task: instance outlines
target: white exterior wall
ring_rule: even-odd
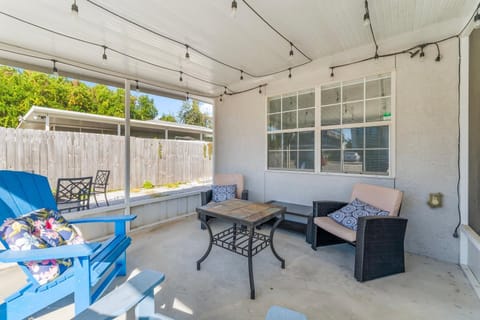
[[[394,118],[395,140],[393,144],[394,152],[395,177],[363,177],[359,175],[343,175],[266,171],[266,97],[316,87],[331,82],[329,66],[329,61],[318,61],[298,70],[294,70],[292,80],[287,77],[270,82],[261,95],[256,91],[224,98],[223,102],[216,101],[215,112],[215,173],[237,172],[244,174],[250,199],[256,201],[265,201],[273,199],[309,204],[315,199],[348,200],[352,185],[357,181],[399,188],[405,192],[401,215],[409,219],[405,244],[407,251],[457,263],[459,256],[458,240],[451,236],[458,219],[457,206],[458,202],[456,189],[458,176],[457,161],[458,126],[458,39],[453,39],[440,45],[443,58],[441,62],[435,62],[436,51],[432,46],[426,49],[426,59],[422,63],[418,58],[412,59],[407,55],[382,59],[376,63],[372,61],[336,69],[333,81],[349,80],[379,73],[392,72],[395,85],[392,100],[396,100]],[[426,203],[430,192],[440,192],[444,194],[444,204],[442,208],[430,209]],[[316,106],[320,105],[317,97]]]

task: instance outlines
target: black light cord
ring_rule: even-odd
[[[290,40],[278,30],[274,27],[256,10],[245,0],[241,1],[261,20],[271,29],[287,42],[290,46],[294,48],[300,53],[310,62],[314,61],[308,56],[300,49]],[[282,72],[285,70],[277,72],[278,73]]]
[[[368,0],[365,0],[365,6],[366,14],[368,15],[369,23],[369,28],[375,47],[375,53],[374,58],[377,59],[379,58],[378,51],[378,45],[373,28],[372,24],[372,20],[370,15],[369,12]]]
[[[118,54],[133,60],[147,64],[154,67],[160,68],[160,69],[176,73],[181,72],[185,75],[193,79],[219,87],[225,87],[225,84],[216,83],[199,77],[192,74],[175,69],[163,66],[145,59],[137,57],[127,53],[121,51],[114,48],[109,47],[102,44],[90,41],[66,34],[65,33],[50,29],[37,24],[18,17],[12,15],[6,12],[0,11],[0,14],[23,23],[42,30],[65,38],[101,48],[105,51],[107,49]]]
[[[456,37],[458,38],[458,60],[459,58],[458,67],[458,82],[457,93],[458,105],[457,124],[458,128],[457,145],[457,165],[458,175],[456,188],[457,194],[457,202],[458,222],[456,226],[452,235],[455,239],[459,237],[458,230],[461,224],[461,220],[460,197],[460,180],[461,176],[460,163],[460,136],[461,132],[460,127],[460,105],[461,101],[460,100],[461,78],[461,46],[460,37]]]
[[[238,67],[214,57],[197,48],[176,39],[172,37],[156,31],[122,15],[92,0],[85,0],[85,1],[98,8],[116,17],[141,29],[150,33],[179,45],[183,47],[187,46],[192,51],[204,57],[224,66],[237,71],[249,76],[252,78],[261,78],[284,72],[289,69],[284,69],[267,74],[254,74],[245,70],[245,68]],[[293,46],[296,50],[309,59],[308,63],[313,60],[307,56],[287,38],[276,29],[251,6],[245,1],[243,1],[257,16],[286,41]],[[294,69],[302,66],[306,63],[301,63],[290,68]]]

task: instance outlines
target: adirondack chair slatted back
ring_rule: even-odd
[[[57,206],[54,198],[50,186],[46,177],[32,173],[15,171],[0,170],[0,221],[2,224],[5,219],[18,217],[32,211],[44,208],[53,210],[57,210]]]

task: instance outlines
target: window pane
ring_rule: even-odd
[[[273,114],[268,116],[268,131],[280,130],[281,128],[281,114]]]
[[[301,128],[305,128],[314,127],[315,125],[315,110],[316,109],[312,108],[311,109],[307,109],[299,110],[298,113],[298,127]]]
[[[342,129],[343,147],[343,149],[348,149],[363,148],[364,142],[363,144],[364,138],[364,128],[350,128],[346,129]]]
[[[282,129],[293,129],[297,128],[297,112],[295,111],[291,112],[288,112],[282,113],[282,121],[283,119],[282,125]]]
[[[306,132],[300,132],[299,135],[299,149],[309,149],[313,150],[314,148],[314,131],[310,131]]]
[[[343,167],[343,172],[348,173],[362,173],[363,169],[363,151],[361,150],[347,150],[349,151],[344,151],[343,158],[344,162]]]
[[[333,105],[335,106],[322,107],[321,110],[321,125],[325,126],[328,125],[336,125],[340,124],[340,114],[341,110],[340,109],[340,105]]]
[[[335,87],[337,88],[328,88],[326,89],[322,88],[321,95],[321,104],[324,105],[332,104],[341,102],[340,101],[340,87]]]
[[[342,120],[344,124],[349,123],[362,123],[363,121],[363,102],[364,101],[360,102],[344,104],[342,108]]]
[[[296,110],[297,106],[297,96],[296,95],[292,96],[282,97],[282,111]]]
[[[284,133],[283,136],[283,150],[297,150],[298,148],[297,133],[295,132],[293,133]]]
[[[322,130],[321,137],[321,148],[324,149],[340,149],[341,145],[341,130],[339,129],[333,129],[331,130]]]
[[[314,170],[314,151],[300,151],[299,154],[299,169],[304,170]]]
[[[388,150],[366,150],[365,155],[365,169],[366,173],[371,173],[384,175],[388,175],[389,163],[389,159]]]
[[[280,98],[271,98],[273,99],[269,99],[268,109],[268,113],[282,112],[281,111],[281,102]]]
[[[268,154],[268,168],[281,168],[282,166],[282,152],[280,151],[275,151],[273,152],[269,151]]]
[[[362,83],[358,83],[349,85],[345,85],[343,88],[343,102],[347,101],[362,100],[364,97],[364,86],[363,81]]]
[[[315,94],[313,90],[312,92],[308,92],[299,94],[298,99],[298,107],[299,109],[304,108],[311,108],[315,107]]]
[[[284,155],[283,162],[283,168],[292,169],[296,169],[297,167],[297,151],[284,151],[283,154]]]
[[[268,150],[281,150],[282,146],[282,134],[278,133],[280,134],[269,134],[267,135],[268,139]]]
[[[321,165],[322,171],[327,172],[341,172],[340,151],[322,151]]]
[[[391,116],[391,110],[390,97],[386,98],[382,98],[371,100],[366,101],[366,121],[369,122],[377,121],[390,120]]]
[[[387,79],[381,79],[377,80],[369,81],[366,82],[366,99],[378,97],[389,96],[391,95],[391,82],[390,78],[385,78]]]
[[[388,148],[389,144],[389,127],[387,126],[381,126],[377,127],[369,127],[365,128],[366,132],[365,142],[366,146],[364,147],[369,148]]]

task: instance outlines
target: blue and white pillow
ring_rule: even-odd
[[[356,231],[357,229],[358,218],[366,216],[388,216],[389,212],[375,207],[358,199],[354,199],[353,201],[345,206],[334,212],[329,214],[328,216],[338,223],[352,230]]]
[[[212,188],[212,201],[217,202],[219,202],[235,198],[236,196],[236,184],[232,184],[234,185],[213,185]]]

